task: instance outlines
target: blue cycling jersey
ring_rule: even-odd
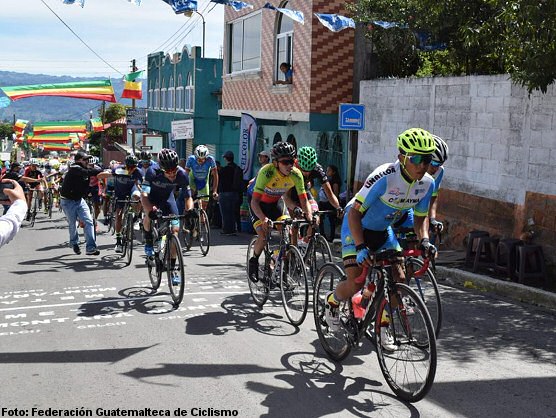
[[[205,161],[201,164],[199,164],[195,156],[191,154],[188,158],[186,162],[186,168],[190,169],[192,173],[196,188],[199,190],[204,188],[209,178],[210,171],[216,167],[216,162],[212,156],[208,155]]]
[[[134,186],[138,183],[140,184],[143,178],[141,174],[138,169],[133,170],[130,174],[125,165],[120,165],[112,170],[113,177],[114,181],[114,185],[115,195],[118,199],[122,199],[131,195]]]
[[[434,178],[435,182],[434,189],[432,195],[433,196],[437,196],[439,191],[440,185],[442,181],[444,174],[444,167],[441,166],[432,176]]]
[[[434,179],[428,173],[419,181],[408,181],[402,174],[400,162],[396,161],[395,163],[382,165],[373,171],[367,178],[364,185],[348,205],[352,206],[354,201],[360,204],[359,211],[363,214],[362,221],[363,228],[376,231],[384,231],[395,222],[406,212],[413,208],[416,216],[427,216],[429,206],[435,183]]]
[[[148,169],[142,187],[142,191],[148,195],[150,202],[159,207],[170,200],[173,200],[173,192],[178,186],[184,188],[188,191],[189,195],[185,197],[190,197],[189,179],[187,173],[179,166],[175,180],[173,181],[168,180],[162,170]]]

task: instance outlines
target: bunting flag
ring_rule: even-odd
[[[100,132],[104,130],[104,126],[101,119],[99,118],[94,118],[90,119],[90,121],[91,127],[90,125],[90,130],[94,132]]]
[[[253,8],[253,5],[241,1],[231,0],[211,0],[209,1],[224,5],[231,6],[235,11],[239,11],[245,8]]]
[[[28,97],[43,96],[56,96],[106,101],[111,102],[116,102],[113,88],[109,79],[99,81],[91,81],[64,83],[18,86],[0,87],[1,90],[13,101]]]
[[[45,144],[42,146],[44,151],[66,151],[68,152],[72,150],[72,149],[69,145],[61,143],[48,143],[50,144]]]
[[[371,21],[370,23],[381,27],[385,29],[390,29],[396,27],[402,28],[403,29],[407,29],[409,26],[406,24],[400,24],[395,22],[377,21]]]
[[[124,89],[120,98],[138,99],[142,99],[142,82],[136,80],[143,75],[143,71],[137,71],[126,75],[124,78]]]
[[[182,13],[196,11],[197,9],[197,0],[161,0],[163,1],[171,6],[176,14],[180,14]]]
[[[33,135],[28,135],[26,140],[30,143],[66,143],[70,141],[70,137],[71,133],[57,133],[55,134]]]
[[[20,119],[18,119],[14,125],[14,131],[18,137],[22,136],[25,129],[29,121]]]
[[[76,3],[76,0],[63,0],[63,4],[67,4],[71,5]],[[85,0],[78,0],[77,3],[83,8],[85,4]]]
[[[62,121],[40,122],[36,122],[32,124],[32,131],[35,136],[39,135],[61,133],[70,133],[74,132],[87,133],[87,122],[84,120],[77,120],[75,121]]]
[[[277,11],[287,16],[293,20],[298,22],[299,23],[304,24],[304,15],[302,12],[289,9],[285,8],[277,8],[273,6],[269,3],[267,3],[262,7],[268,9]]]
[[[318,18],[319,22],[331,31],[338,32],[347,28],[355,28],[355,23],[353,19],[341,15],[335,14],[325,14],[313,13]]]

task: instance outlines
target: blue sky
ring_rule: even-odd
[[[140,7],[125,0],[85,0],[85,7],[63,4],[62,0],[44,0],[56,14],[99,55],[115,69],[106,64],[92,52],[39,0],[1,0],[0,13],[0,70],[53,75],[117,77],[130,71],[130,61],[135,58],[139,69],[146,69],[147,54],[160,51],[171,53],[181,50],[184,45],[202,46],[202,25],[200,16],[195,14],[190,18],[175,14],[170,6],[161,0],[142,0]],[[204,0],[199,0],[198,9],[206,18],[206,57],[215,58],[220,56],[223,39],[223,22],[224,6]]]

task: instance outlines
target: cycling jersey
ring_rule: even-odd
[[[175,180],[171,181],[167,179],[162,170],[158,170],[148,169],[142,185],[142,191],[147,194],[151,203],[161,209],[169,204],[171,205],[171,213],[178,214],[178,212],[173,192],[177,187],[182,187],[187,190],[185,198],[191,197],[188,174],[180,166],[178,169]]]
[[[198,190],[204,189],[207,184],[211,170],[216,167],[215,159],[210,155],[207,156],[205,161],[201,164],[199,164],[195,156],[191,154],[188,158],[186,162],[186,166],[190,171],[190,176],[193,180],[194,184],[191,184]]]
[[[435,181],[434,188],[432,195],[433,196],[438,196],[440,185],[443,179],[444,173],[444,167],[441,166],[432,176],[433,177]]]
[[[150,163],[146,168],[140,161],[140,163],[137,167],[137,168],[142,176],[144,179],[147,172],[149,168],[153,168],[151,169],[156,170],[160,168],[158,163],[154,162],[155,161],[150,161]]]
[[[259,196],[262,203],[275,203],[281,198],[284,193],[293,187],[296,189],[297,193],[300,198],[307,198],[303,176],[301,172],[298,168],[294,167],[289,175],[284,176],[271,162],[261,168],[257,176],[253,192],[253,196]]]
[[[329,181],[324,169],[321,165],[317,163],[312,171],[310,171],[307,175],[303,172],[302,172],[304,179],[305,188],[307,192],[309,200],[314,199],[310,191],[309,183],[311,183],[311,186],[314,186],[313,181],[316,179],[320,181],[321,185]],[[299,198],[297,193],[295,189],[292,189],[291,193],[291,197],[294,202],[299,202]]]
[[[141,174],[138,169],[134,169],[131,173],[127,170],[125,165],[120,165],[112,170],[114,181],[114,189],[116,198],[123,199],[130,196],[136,187],[136,184],[141,182],[143,178]]]

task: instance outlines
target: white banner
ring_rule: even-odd
[[[174,135],[174,140],[193,139],[194,137],[194,128],[193,119],[185,119],[187,120],[171,121],[171,131]]]
[[[242,113],[240,131],[240,158],[239,160],[240,166],[243,172],[243,180],[250,180],[253,174],[252,172],[253,168],[253,161],[255,157],[257,134],[257,123],[255,118],[248,114]]]

